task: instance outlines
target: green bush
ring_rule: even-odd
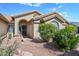
[[[0,39],[0,47],[2,43],[2,39]]]
[[[12,56],[13,54],[12,48],[11,50],[9,46],[8,48],[4,49],[5,48],[0,48],[0,56]]]
[[[12,51],[11,47],[6,48],[2,48],[1,45],[3,40],[1,38],[0,40],[0,56],[12,56],[13,54],[13,49]]]
[[[76,33],[77,27],[74,25],[69,25],[65,27],[65,29],[66,31],[71,33],[74,34]]]
[[[39,26],[39,31],[41,38],[45,41],[49,42],[50,38],[54,37],[54,33],[56,32],[56,28],[53,24],[45,23],[41,23]]]
[[[10,33],[10,38],[9,37],[8,42],[5,48],[2,46],[1,46],[3,39],[0,39],[0,56],[13,56],[15,54],[15,50],[16,50],[19,44],[19,43],[15,41],[14,44],[11,44],[9,41],[9,39],[11,39],[11,35]]]
[[[11,46],[7,48],[2,48],[2,46],[1,45],[3,40],[1,38],[0,41],[0,56],[12,56],[13,55],[13,51],[11,47],[13,46]]]
[[[59,31],[55,34],[54,41],[56,45],[60,50],[69,51],[73,49],[74,49],[77,44],[79,40],[79,35],[78,37],[75,33],[76,27],[72,26],[74,25],[70,25],[66,27],[64,27],[66,28]]]

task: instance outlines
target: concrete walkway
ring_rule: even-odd
[[[55,56],[63,53],[58,51],[57,51],[54,49],[49,45],[44,42],[43,43],[39,43],[35,42],[31,39],[27,38],[22,39],[25,41],[21,42],[20,46],[17,51],[21,51],[19,52],[22,53],[22,51],[27,53],[28,51],[29,53],[29,57],[30,55],[37,56]],[[27,54],[26,55],[27,57]],[[24,54],[24,56],[25,56],[25,55]]]

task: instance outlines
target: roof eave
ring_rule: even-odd
[[[54,13],[50,13],[45,15],[38,16],[32,19],[35,21],[39,20],[51,15],[56,15],[53,17],[57,17],[58,19],[58,17],[64,20],[60,20],[67,23],[68,24],[70,23],[56,12],[52,12]]]
[[[40,15],[41,15],[39,12],[35,11],[30,11],[32,12],[28,12],[20,14],[13,16],[11,17],[17,18],[22,16],[31,14],[36,13]]]
[[[0,14],[0,18],[6,22],[8,23],[10,22],[6,19],[7,18],[3,16],[5,15]]]

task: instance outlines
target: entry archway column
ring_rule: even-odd
[[[19,35],[19,25],[17,20],[15,23],[15,36]]]

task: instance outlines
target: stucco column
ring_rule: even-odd
[[[39,28],[38,30],[39,24],[34,24],[34,37],[32,38],[37,39],[39,39],[37,38],[41,39],[39,31],[38,32]]]
[[[18,28],[19,26],[17,21],[15,21],[15,35],[18,35]]]

